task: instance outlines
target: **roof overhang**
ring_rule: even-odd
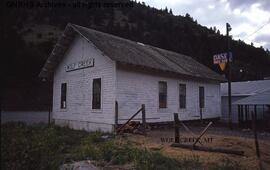
[[[54,70],[57,66],[64,55],[75,37],[78,32],[72,25],[72,24],[68,23],[64,31],[60,37],[59,38],[50,55],[44,65],[40,73],[39,72],[39,77],[42,78],[50,79],[52,77]]]

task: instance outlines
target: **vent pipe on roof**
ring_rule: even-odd
[[[140,42],[137,42],[138,46],[139,45],[145,46],[146,45]]]

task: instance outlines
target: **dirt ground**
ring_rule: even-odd
[[[226,148],[244,151],[244,156],[240,156],[231,154],[228,154],[209,152],[192,150],[180,148],[173,147],[169,146],[174,142],[174,129],[172,128],[157,129],[148,131],[146,136],[130,134],[128,134],[126,139],[131,141],[137,145],[141,147],[145,147],[151,150],[160,150],[164,154],[170,157],[176,158],[190,157],[194,156],[198,156],[205,166],[206,167],[214,163],[222,161],[227,158],[231,160],[237,161],[241,166],[247,169],[255,169],[259,168],[259,162],[256,156],[255,144],[252,131],[248,129],[244,130],[237,129],[232,131],[227,128],[223,127],[210,127],[202,139],[197,145],[200,146],[204,146]],[[260,132],[258,135],[259,141],[259,145],[261,156],[261,163],[264,169],[270,169],[270,134],[268,133]],[[187,126],[192,131],[193,135],[191,135],[190,131],[188,131],[182,127],[180,129],[180,142],[185,144],[189,144],[193,143],[193,136],[198,136],[203,129],[203,127],[193,126]]]

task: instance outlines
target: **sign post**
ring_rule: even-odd
[[[222,71],[224,71],[226,67],[226,63],[227,65],[227,70],[228,88],[228,118],[229,116],[228,122],[229,128],[232,129],[232,124],[231,101],[231,68],[232,56],[232,52],[230,52],[230,42],[229,31],[231,31],[231,26],[227,23],[226,22],[226,27],[227,45],[227,52],[225,53],[217,54],[213,56],[213,63],[219,65]]]
[[[228,79],[228,108],[229,124],[229,128],[232,129],[232,119],[231,106],[232,108],[231,103],[232,105],[231,100],[231,65],[230,61],[227,62],[228,72],[228,77],[227,75]],[[230,42],[229,31],[231,31],[231,27],[229,23],[226,23],[226,28],[227,44],[227,56],[231,55],[230,54]]]

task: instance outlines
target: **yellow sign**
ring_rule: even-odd
[[[222,71],[224,71],[225,67],[226,67],[226,63],[219,63],[219,65]]]

